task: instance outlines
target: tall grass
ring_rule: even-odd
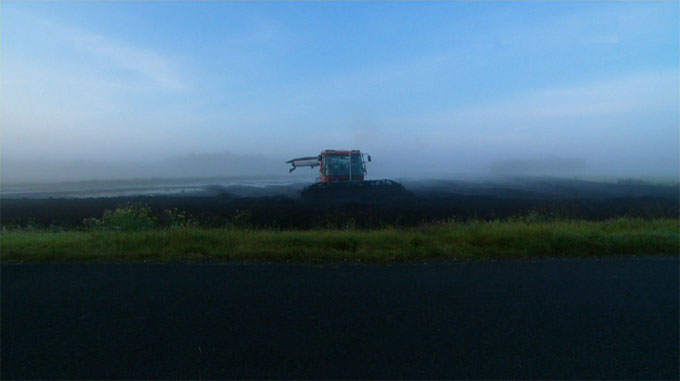
[[[109,262],[152,261],[156,262],[213,260],[220,261],[249,261],[254,260],[308,262],[356,261],[361,262],[381,262],[435,259],[464,259],[574,257],[623,255],[677,255],[680,250],[680,219],[640,219],[624,218],[602,221],[559,220],[545,221],[525,218],[489,222],[441,223],[410,229],[281,231],[238,229],[208,229],[191,226],[134,231],[97,229],[90,231],[4,231],[1,236],[0,259],[4,262]]]

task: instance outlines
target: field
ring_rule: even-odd
[[[460,260],[506,258],[573,257],[623,255],[677,255],[680,249],[679,221],[675,219],[642,219],[621,218],[597,222],[577,220],[532,221],[525,219],[514,219],[503,221],[448,223],[408,229],[283,231],[188,227],[153,229],[142,231],[7,231],[2,234],[2,262],[46,262],[69,261],[87,262],[170,261],[252,261],[332,262],[337,261],[383,262],[437,259],[456,259]]]
[[[263,261],[323,262],[336,261],[386,262],[416,260],[563,257],[626,255],[677,255],[680,250],[678,185],[653,185],[625,182],[611,184],[560,180],[531,179],[511,184],[496,184],[441,182],[409,183],[410,197],[398,200],[380,200],[369,202],[308,201],[259,189],[260,197],[242,197],[228,189],[207,195],[103,197],[83,198],[11,198],[2,200],[2,235],[0,258],[3,262],[56,262],[60,261],[109,262],[147,261]],[[249,188],[236,189],[247,195]]]

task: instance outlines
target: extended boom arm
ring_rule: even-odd
[[[289,171],[289,173],[293,171],[298,167],[309,167],[313,168],[320,165],[321,155],[313,156],[298,158],[293,159],[285,162],[292,165],[292,167]]]

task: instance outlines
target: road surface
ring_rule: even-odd
[[[82,264],[1,265],[1,350],[0,379],[135,379],[314,378],[485,379],[552,378],[679,379],[679,294],[678,257],[630,258],[479,262],[442,262],[390,265],[333,264],[323,265],[261,264],[122,264],[118,265]]]

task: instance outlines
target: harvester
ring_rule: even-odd
[[[371,155],[361,153],[359,150],[324,150],[317,156],[310,156],[293,159],[286,162],[291,165],[289,173],[300,167],[308,167],[312,168],[319,167],[319,176],[316,183],[306,187],[301,192],[301,196],[306,199],[379,201],[388,199],[401,198],[410,195],[401,184],[388,179],[378,180],[365,180],[366,171],[366,161],[371,162]]]

